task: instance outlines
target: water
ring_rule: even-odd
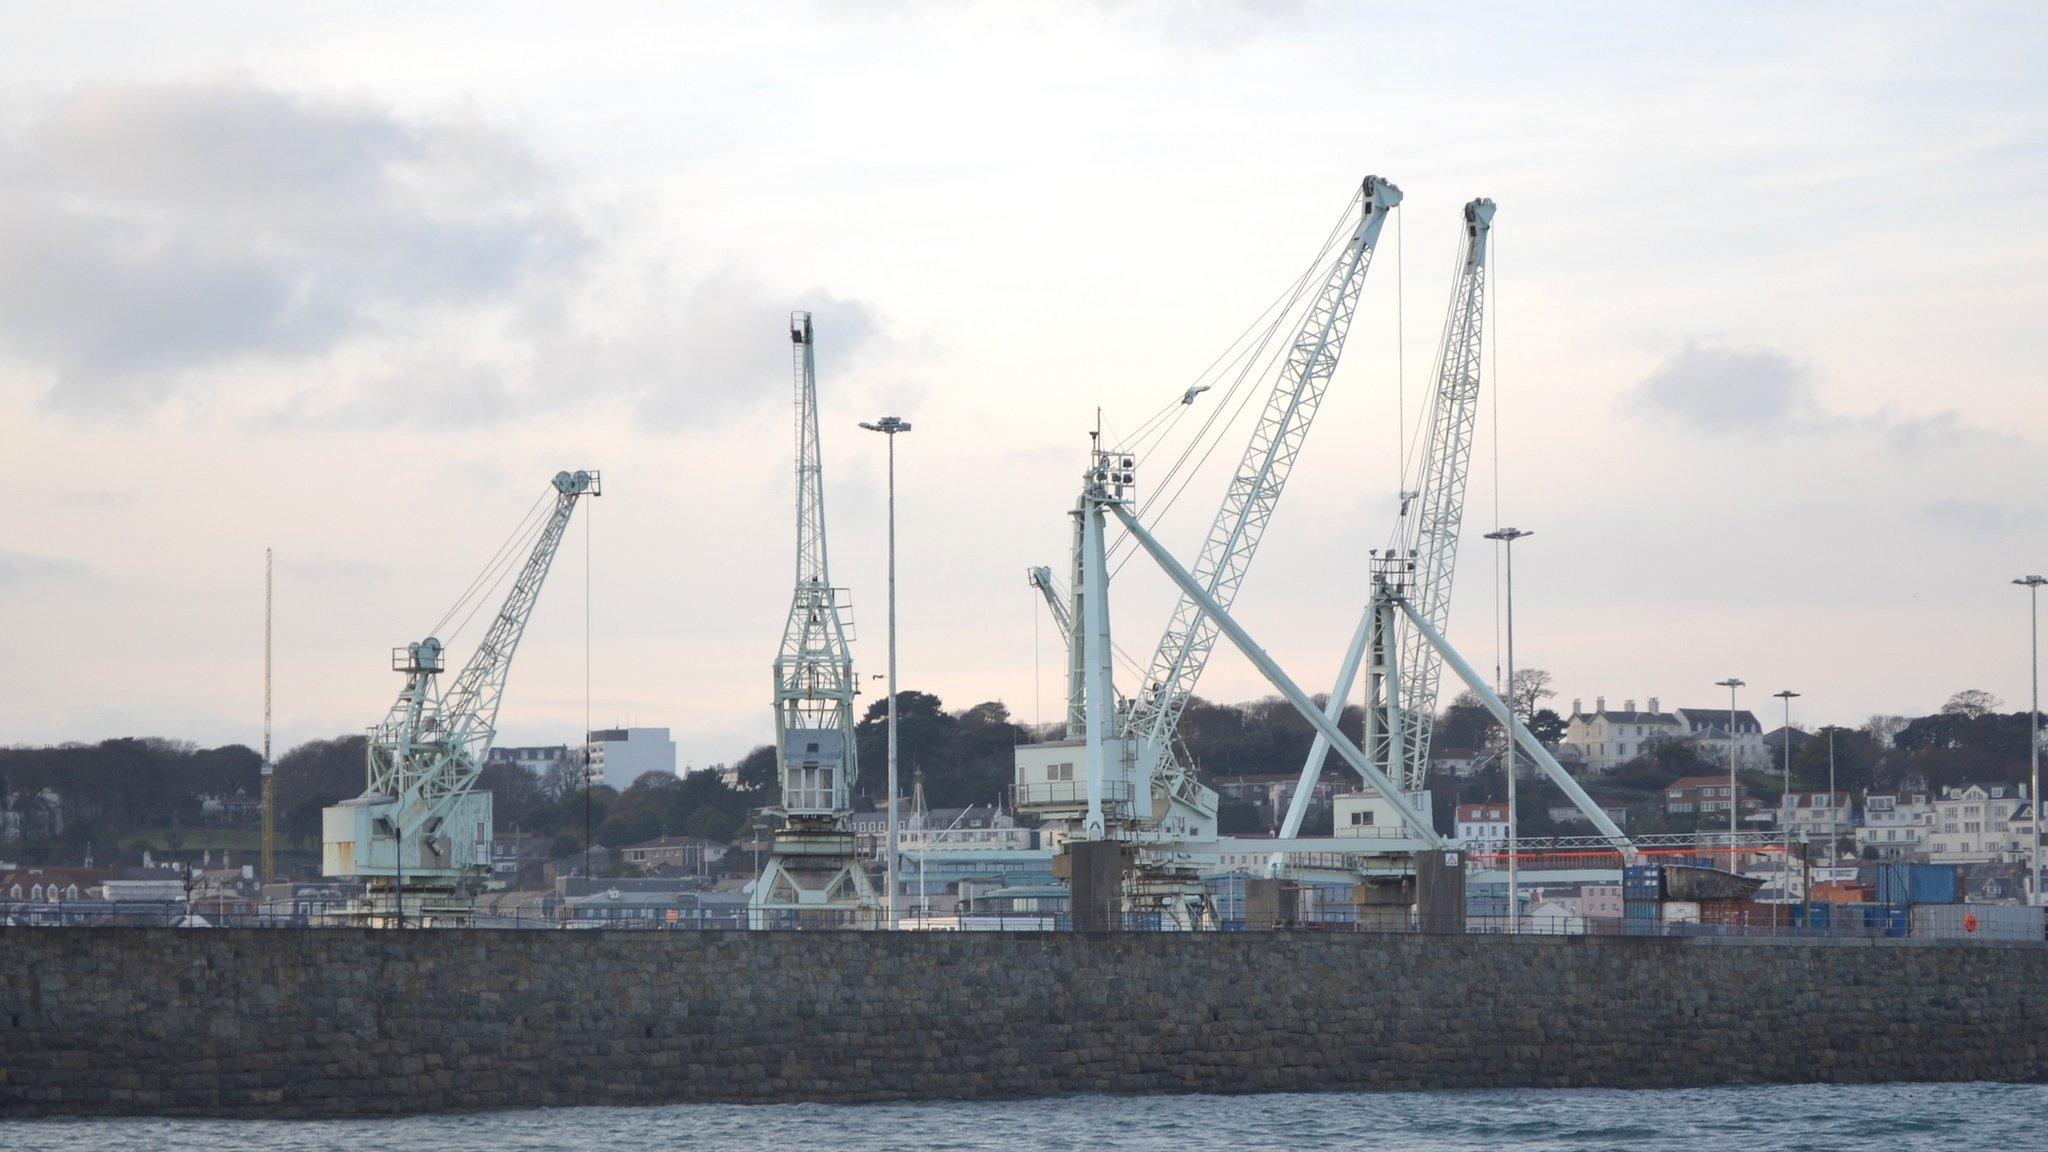
[[[2014,1152],[2043,1146],[2037,1127],[2048,1105],[2048,1085],[1948,1084],[1932,1085],[1739,1087],[1661,1091],[1575,1090],[1235,1096],[1078,1097],[983,1103],[940,1102],[898,1105],[680,1106],[652,1108],[588,1108],[354,1121],[41,1120],[0,1123],[0,1146],[23,1152],[116,1152],[127,1149],[210,1152],[263,1149],[278,1152],[585,1152],[812,1148],[823,1152],[1119,1149],[1138,1150],[1230,1149],[1303,1151],[1369,1148],[1377,1152],[1613,1149],[1700,1152],[1821,1152],[1856,1149]]]

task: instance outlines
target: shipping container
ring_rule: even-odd
[[[1921,904],[1911,908],[1911,934],[1914,938],[2040,941],[2044,938],[2043,908],[2038,906],[1950,904]]]
[[[1665,924],[1696,924],[1700,922],[1701,916],[1700,904],[1696,901],[1668,900],[1661,905],[1660,918]]]
[[[1656,901],[1664,897],[1663,867],[1657,864],[1626,865],[1623,870],[1623,893],[1625,900]]]
[[[1659,917],[1659,902],[1654,900],[1624,899],[1624,918],[1629,920],[1656,921]]]
[[[1877,866],[1877,903],[1889,905],[1950,904],[1962,903],[1964,895],[1964,880],[1961,866],[1949,864],[1902,863],[1888,863]]]

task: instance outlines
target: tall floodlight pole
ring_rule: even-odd
[[[2030,634],[2032,685],[2030,704],[2030,803],[2033,807],[2031,824],[2031,860],[2032,882],[2029,900],[2041,904],[2042,857],[2041,832],[2042,805],[2041,799],[2039,716],[2040,712],[2039,689],[2038,590],[2044,584],[2048,584],[2048,578],[2037,574],[2015,579],[2013,583],[2028,588],[2030,596]]]
[[[873,423],[861,422],[860,428],[885,434],[888,439],[888,670],[886,790],[888,794],[886,875],[888,928],[896,928],[899,907],[898,876],[899,823],[898,812],[898,735],[896,571],[894,454],[894,436],[912,430],[910,423],[894,416],[886,416]]]
[[[1736,690],[1746,684],[1740,678],[1731,677],[1714,683],[1718,686],[1727,687],[1730,692],[1730,704],[1728,729],[1729,795],[1729,871],[1736,872],[1736,846],[1738,835],[1738,785],[1736,771],[1736,745],[1735,736],[1736,714]]]
[[[264,645],[263,752],[261,771],[261,873],[264,885],[274,883],[275,803],[274,766],[272,756],[272,617],[273,565],[271,549],[266,549]]]
[[[1781,732],[1783,774],[1782,779],[1781,804],[1782,821],[1781,834],[1782,847],[1781,862],[1781,893],[1789,887],[1790,826],[1792,813],[1790,783],[1790,701],[1802,694],[1787,689],[1773,695],[1784,702],[1784,726]],[[1833,797],[1831,792],[1829,799],[1832,806]],[[1731,742],[1733,734],[1731,723]]]
[[[1509,527],[1487,533],[1485,538],[1503,543],[1506,553],[1506,653],[1507,677],[1505,697],[1510,719],[1506,732],[1504,758],[1507,780],[1508,832],[1507,889],[1511,934],[1519,934],[1520,920],[1518,901],[1518,823],[1515,748],[1513,729],[1517,699],[1514,681],[1515,671],[1514,648],[1512,546],[1514,541],[1532,535],[1533,531]]]

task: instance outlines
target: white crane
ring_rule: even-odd
[[[854,922],[881,909],[867,872],[856,858],[854,840],[847,823],[857,762],[853,710],[856,688],[841,591],[829,581],[813,326],[810,312],[791,313],[790,334],[795,382],[797,547],[794,594],[774,669],[777,762],[785,823],[749,899],[755,926],[768,926],[793,916]]]
[[[1389,556],[1413,561],[1403,565],[1412,603],[1439,633],[1446,628],[1480,391],[1487,248],[1495,204],[1480,197],[1466,204],[1459,274],[1446,315],[1426,433],[1409,482],[1404,487]],[[1418,797],[1426,785],[1427,754],[1442,660],[1418,630],[1410,627],[1397,641],[1385,628],[1398,626],[1398,616],[1366,612],[1355,632],[1325,710],[1335,720],[1347,704],[1361,663],[1369,654],[1373,668],[1383,674],[1389,661],[1399,659],[1400,700],[1370,699],[1365,750],[1403,792]],[[1280,829],[1282,838],[1297,835],[1314,788],[1298,785]],[[1313,782],[1329,752],[1328,741],[1317,735],[1302,768],[1302,780]],[[1282,857],[1276,852],[1270,866],[1277,871]]]
[[[462,923],[470,916],[471,900],[464,886],[489,866],[491,796],[473,789],[494,736],[496,720],[515,653],[578,500],[601,493],[600,474],[594,471],[563,472],[552,478],[553,504],[506,598],[474,652],[445,694],[438,683],[446,659],[442,641],[432,636],[393,651],[392,667],[406,676],[405,686],[367,743],[368,786],[361,796],[323,810],[323,871],[329,876],[363,878],[367,889],[355,917],[372,924]]]
[[[1481,388],[1481,356],[1490,225],[1496,209],[1492,200],[1478,197],[1464,206],[1464,249],[1438,355],[1438,372],[1425,445],[1396,530],[1396,546],[1417,561],[1409,600],[1437,632],[1446,632]],[[1426,788],[1428,759],[1442,660],[1418,628],[1404,632],[1401,646],[1403,733],[1404,748],[1391,777],[1410,793]]]
[[[1197,583],[1226,611],[1232,603],[1274,511],[1340,357],[1384,222],[1403,196],[1394,184],[1376,177],[1366,177],[1359,192],[1359,218],[1346,247],[1332,265],[1296,335],[1191,573]],[[1150,784],[1157,774],[1168,798],[1190,804],[1207,790],[1172,752],[1177,726],[1218,637],[1218,621],[1192,597],[1183,591],[1152,660],[1144,682],[1122,722],[1123,735],[1137,740],[1137,780]],[[1213,793],[1206,806],[1213,817]]]

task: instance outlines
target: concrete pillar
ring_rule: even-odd
[[[1426,852],[1417,853],[1416,915],[1418,931],[1435,934],[1463,934],[1466,929],[1465,875],[1460,853],[1454,851]]]

